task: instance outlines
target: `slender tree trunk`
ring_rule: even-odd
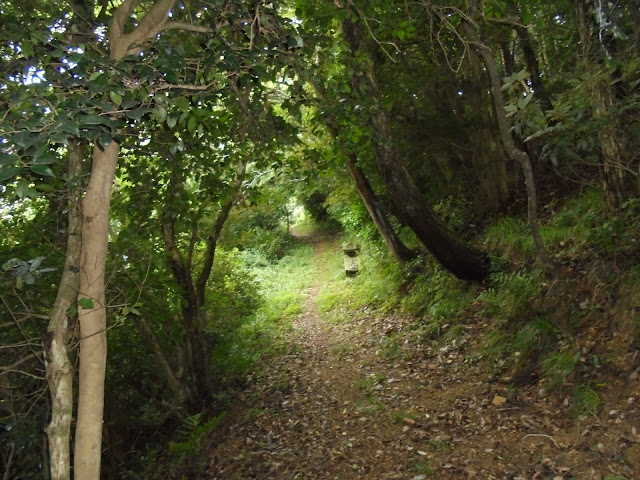
[[[161,366],[165,373],[169,387],[175,396],[177,405],[178,407],[184,405],[186,399],[190,397],[191,395],[190,389],[179,381],[177,376],[160,344],[156,335],[149,324],[149,322],[143,317],[138,317],[139,322],[150,339],[152,348]]]
[[[518,25],[514,27],[519,38],[526,66],[529,73],[535,96],[538,100],[541,109],[545,112],[553,109],[553,104],[550,96],[541,77],[538,60],[528,30],[525,26]]]
[[[417,253],[408,248],[397,235],[390,222],[386,214],[382,209],[374,192],[364,172],[357,164],[357,158],[355,154],[351,154],[349,159],[348,168],[354,182],[354,184],[373,222],[390,252],[397,261],[402,264],[416,257]],[[327,119],[327,126],[336,140],[340,141],[340,130],[334,118]],[[326,96],[323,88],[311,77],[309,81],[313,87],[318,96],[322,98]]]
[[[79,394],[75,444],[74,477],[80,479],[100,479],[101,442],[104,404],[104,385],[107,353],[106,330],[105,273],[107,254],[109,227],[109,213],[111,193],[119,151],[119,144],[113,140],[104,150],[94,146],[90,179],[82,206],[83,223],[79,296],[80,343],[79,360]],[[93,303],[93,308],[83,308],[81,303],[84,298]]]
[[[79,142],[72,140],[68,146],[68,219],[66,255],[64,269],[50,317],[47,333],[43,339],[46,367],[46,373],[51,399],[51,420],[46,430],[49,446],[50,480],[69,480],[71,476],[70,439],[73,402],[73,367],[68,357],[67,350],[72,330],[69,324],[69,309],[76,304],[79,285],[79,263],[82,242],[81,238],[82,220],[80,205],[82,194],[80,179],[84,157],[84,150]]]
[[[370,184],[363,171],[357,164],[356,160],[353,155],[348,164],[349,171],[366,208],[378,230],[385,244],[396,260],[400,263],[404,263],[416,257],[416,252],[409,249],[396,234],[386,215],[382,210],[375,194]]]
[[[210,341],[205,332],[208,323],[205,300],[207,283],[212,271],[217,243],[223,227],[235,202],[245,174],[246,162],[239,165],[236,177],[227,200],[223,203],[208,237],[201,271],[194,282],[194,272],[190,254],[185,258],[181,253],[176,240],[175,223],[176,215],[169,207],[162,215],[162,231],[165,249],[169,255],[172,271],[181,291],[183,308],[182,313],[186,332],[188,377],[191,382],[191,404],[196,408],[213,393],[214,388],[209,355]],[[179,197],[182,187],[182,171],[175,171],[170,186],[173,196]],[[170,200],[167,204],[172,205]]]
[[[119,145],[114,139],[103,151],[95,144],[93,151],[91,175],[82,206],[83,210],[82,244],[80,261],[79,310],[80,333],[78,406],[74,455],[74,477],[80,480],[100,480],[101,444],[104,404],[104,395],[107,347],[106,328],[105,276],[109,229],[109,214],[112,186],[120,149]],[[168,20],[168,15],[176,0],[158,0],[153,3],[145,15],[139,18],[134,29],[125,31],[132,14],[139,4],[139,0],[124,0],[114,11],[108,31],[110,59],[115,61],[123,59],[127,54],[138,52],[132,46],[138,48],[145,41],[156,37]],[[80,302],[85,299],[93,304],[91,308],[83,308]]]
[[[377,162],[393,202],[404,222],[408,225],[441,265],[460,279],[475,281],[482,281],[487,275],[487,259],[485,254],[465,243],[445,226],[435,215],[428,205],[407,171],[395,142],[387,112],[382,108],[381,97],[370,58],[365,54],[360,67],[361,71],[351,74],[352,89],[371,102],[370,111],[370,119],[372,126],[378,137],[374,147]],[[367,52],[361,25],[345,19],[342,24],[343,32],[352,52]]]
[[[492,120],[486,104],[489,96],[483,81],[481,61],[477,53],[471,49],[469,56],[472,70],[473,82],[469,99],[477,127],[475,132],[473,161],[482,194],[484,198],[486,207],[490,211],[496,212],[508,197],[508,188],[504,155],[500,150],[495,148],[494,134],[491,128]]]
[[[463,29],[472,40],[477,51],[483,61],[491,82],[491,91],[496,115],[503,144],[507,153],[512,159],[520,164],[523,170],[528,198],[528,215],[529,225],[536,248],[538,259],[545,265],[551,265],[551,260],[541,237],[537,215],[537,199],[534,175],[529,156],[517,148],[511,135],[509,123],[505,111],[505,105],[499,72],[491,50],[481,42],[479,36],[474,27],[467,20],[463,20],[462,25]]]

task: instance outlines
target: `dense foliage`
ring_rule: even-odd
[[[591,0],[530,1],[504,0],[417,1],[201,1],[47,2],[2,0],[0,42],[0,265],[0,437],[2,465],[7,478],[42,478],[50,467],[45,429],[51,418],[52,339],[58,325],[48,321],[60,303],[63,271],[84,275],[82,264],[70,264],[69,245],[89,239],[70,226],[91,200],[98,167],[115,147],[113,182],[107,181],[105,245],[108,241],[103,300],[74,286],[61,333],[73,376],[82,363],[80,326],[87,312],[106,311],[107,366],[103,442],[103,475],[154,473],[154,460],[173,463],[177,474],[195,474],[202,465],[190,458],[204,435],[216,427],[233,391],[260,360],[283,348],[281,335],[302,305],[299,291],[309,279],[308,247],[291,234],[300,212],[362,244],[371,268],[348,288],[339,285],[322,297],[327,313],[350,295],[353,310],[372,307],[416,315],[416,341],[427,342],[446,334],[453,337],[463,318],[480,311],[496,325],[483,354],[496,365],[496,372],[522,380],[542,376],[558,390],[569,376],[585,379],[581,394],[594,395],[573,351],[572,340],[587,328],[596,301],[611,307],[620,294],[635,300],[639,249],[640,135],[640,4],[635,0],[604,3]],[[577,300],[560,316],[550,314],[563,292]],[[598,284],[609,285],[587,302],[568,292],[589,290]],[[115,47],[143,32],[120,53]],[[80,220],[85,233],[95,217]],[[625,346],[638,345],[636,330]],[[172,440],[167,454],[158,453]]]

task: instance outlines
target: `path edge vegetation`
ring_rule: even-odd
[[[9,353],[4,373],[48,380],[52,414],[48,429],[50,478],[71,478],[71,408],[74,404],[69,355],[77,359],[78,384],[73,469],[76,478],[97,479],[101,476],[108,327],[108,261],[121,262],[119,272],[143,296],[146,277],[132,279],[128,252],[108,256],[109,245],[123,232],[132,235],[137,207],[148,220],[158,220],[158,199],[171,187],[165,168],[158,168],[160,182],[136,171],[136,160],[148,159],[156,166],[182,155],[191,175],[174,206],[192,230],[177,241],[167,207],[164,224],[166,250],[153,273],[167,274],[167,257],[175,275],[169,283],[171,321],[181,308],[185,322],[195,322],[186,345],[187,375],[176,375],[185,365],[180,348],[165,357],[177,362],[168,379],[189,378],[197,390],[199,373],[207,379],[200,393],[175,410],[194,411],[217,392],[210,385],[204,340],[217,343],[206,309],[205,292],[219,236],[232,208],[268,204],[271,185],[289,225],[290,198],[297,198],[375,246],[379,236],[372,234],[370,216],[401,264],[388,267],[401,280],[396,290],[419,287],[423,278],[454,282],[423,256],[411,257],[423,248],[469,289],[487,286],[483,301],[511,340],[530,331],[517,327],[522,305],[531,305],[544,288],[552,299],[578,288],[593,291],[582,313],[567,324],[552,326],[551,338],[572,338],[589,322],[592,305],[619,307],[614,299],[627,289],[635,300],[633,260],[637,254],[638,145],[637,134],[640,39],[636,1],[627,0],[606,11],[592,0],[576,0],[553,6],[554,15],[540,3],[470,1],[451,6],[418,1],[411,13],[381,1],[358,7],[354,2],[287,2],[280,11],[267,1],[246,12],[241,2],[218,2],[206,8],[187,2],[125,0],[119,3],[43,5],[36,9],[10,1],[1,5],[10,20],[2,34],[3,62],[2,180],[3,210],[13,223],[6,228],[5,251],[21,251],[3,260],[3,304],[18,354]],[[513,203],[497,202],[492,213],[483,208],[473,184],[483,173],[467,167],[489,152],[504,165],[514,160],[514,181],[523,173],[526,194],[513,181]],[[63,271],[53,299],[40,304],[20,291],[51,271],[41,267],[43,244],[52,245]],[[580,52],[575,63],[541,35],[534,46],[526,32],[549,31],[562,28],[567,50]],[[558,201],[547,199],[539,216],[535,175],[559,181]],[[413,302],[431,316],[464,314],[451,304],[452,312],[428,300],[437,287],[425,296],[403,301],[409,313]],[[468,113],[493,126],[479,154],[468,132]],[[461,132],[436,159],[415,153],[428,150],[407,123],[414,122],[432,145]],[[420,85],[403,65],[402,51],[414,58],[412,65],[439,81]],[[412,104],[420,96],[443,100],[432,120]],[[576,357],[564,352],[539,364],[553,378],[555,362],[577,367]],[[39,239],[25,226],[35,219],[60,223]],[[156,254],[158,235],[150,229],[132,245],[146,245],[149,260]],[[120,324],[140,314],[128,291],[126,305],[117,307]],[[114,185],[130,194],[129,203],[112,215]],[[49,321],[43,348],[32,346],[43,334],[37,325],[21,326],[45,316]],[[461,89],[447,95],[422,90],[451,82]],[[483,190],[506,191],[506,179],[496,175]],[[204,199],[217,207],[217,215],[192,207]],[[435,124],[446,120],[457,127],[434,135]],[[543,321],[532,335],[540,343],[548,339]],[[536,274],[536,261],[556,267],[552,273]],[[185,275],[184,258],[204,261]],[[602,185],[603,201],[596,202],[589,185]],[[523,299],[509,289],[519,284],[533,296]],[[519,218],[518,200],[527,203],[527,222]],[[334,180],[349,171],[357,186]],[[502,312],[503,295],[514,295],[514,304]],[[569,78],[553,78],[556,62]],[[562,183],[566,172],[577,172],[577,181]],[[498,210],[511,208],[512,215],[496,220]],[[589,272],[588,281],[580,285],[576,272]],[[386,250],[371,247],[383,264]],[[467,89],[478,100],[464,105]],[[305,185],[311,178],[317,191],[291,185]],[[488,76],[483,75],[474,55],[482,60]],[[353,200],[359,194],[365,201],[365,210]],[[147,203],[130,200],[144,192]],[[37,372],[15,370],[24,363]],[[533,169],[530,154],[542,159]],[[635,348],[635,330],[626,348]],[[386,309],[404,304],[391,299]],[[530,59],[537,45],[538,65]],[[454,189],[447,187],[453,177],[459,180]],[[447,205],[443,198],[464,199]],[[148,181],[152,188],[135,190]],[[616,285],[610,292],[599,285]]]

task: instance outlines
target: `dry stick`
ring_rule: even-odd
[[[529,437],[538,437],[547,438],[552,441],[552,442],[556,448],[561,448],[557,443],[554,438],[549,435],[545,434],[527,434],[521,439],[524,440]]]
[[[9,458],[8,459],[3,477],[3,480],[8,480],[13,457],[14,456],[15,448],[15,444],[12,444],[10,450]]]

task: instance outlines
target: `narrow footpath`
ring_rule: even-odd
[[[315,300],[323,285],[318,278],[308,292],[304,311],[296,321],[289,343],[288,353],[272,361],[240,396],[210,443],[210,465],[207,479],[223,480],[354,479],[476,479],[551,480],[574,479],[640,479],[640,435],[638,395],[626,388],[604,408],[602,418],[577,426],[567,405],[535,386],[520,389],[487,380],[488,376],[479,364],[476,348],[483,326],[470,321],[465,333],[451,343],[426,346],[409,339],[409,319],[369,317],[327,323],[318,312]],[[314,240],[317,269],[322,268],[324,256],[342,254],[328,250],[327,240]]]

